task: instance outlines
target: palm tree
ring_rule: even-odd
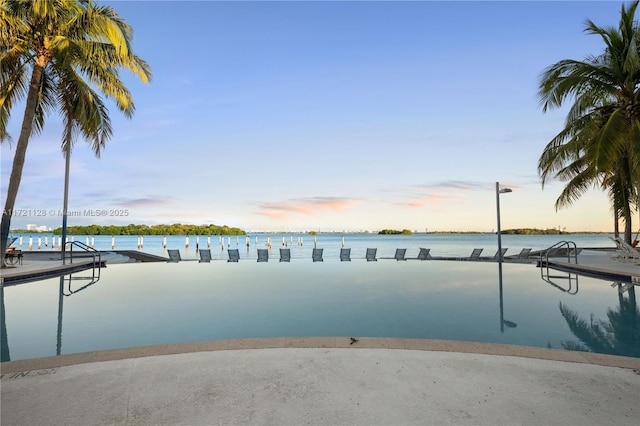
[[[112,99],[119,110],[130,118],[135,110],[132,95],[119,78],[119,69],[127,69],[146,83],[150,81],[151,71],[147,63],[132,53],[132,29],[111,7],[95,5],[92,0],[0,0],[0,88],[0,140],[8,140],[7,127],[13,105],[22,100],[26,100],[21,130],[17,143],[0,228],[0,252],[5,253],[11,218],[19,188],[30,136],[43,130],[47,113],[56,110],[62,114],[64,125],[62,144],[65,155],[69,155],[76,136],[82,136],[89,142],[97,157],[112,134],[111,124],[107,109],[99,94]]]
[[[539,88],[539,96],[543,111],[559,107],[571,97],[573,102],[566,119],[564,129],[547,144],[538,162],[538,169],[543,185],[552,178],[568,182],[555,203],[556,209],[569,206],[591,188],[599,188],[608,192],[614,216],[625,220],[625,239],[631,243],[631,212],[638,207],[638,181],[640,173],[640,30],[634,18],[638,4],[637,0],[627,8],[622,6],[619,28],[602,28],[588,19],[585,30],[587,34],[600,36],[605,44],[604,52],[598,56],[589,56],[583,61],[569,59],[560,61],[547,68],[542,75]]]

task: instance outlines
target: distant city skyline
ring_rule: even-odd
[[[537,97],[538,79],[545,68],[562,59],[579,59],[603,52],[601,38],[583,33],[587,18],[599,25],[617,26],[621,2],[237,2],[113,1],[99,3],[112,5],[134,29],[134,52],[151,64],[155,79],[147,86],[123,74],[136,102],[136,114],[128,121],[111,107],[114,133],[99,160],[82,140],[77,142],[71,160],[69,211],[81,212],[70,217],[69,225],[169,224],[173,223],[226,225],[252,231],[352,231],[392,229],[493,232],[496,228],[495,181],[514,191],[500,197],[502,229],[531,228],[594,232],[613,231],[613,217],[606,194],[594,187],[571,207],[556,211],[554,204],[564,185],[553,181],[542,190],[536,164],[545,145],[562,129],[567,108],[542,114]],[[51,114],[42,133],[31,138],[16,207],[11,227],[25,229],[29,223],[54,228],[61,226],[64,162],[60,147],[62,128],[60,118]],[[0,194],[4,203],[16,142],[1,144]],[[8,129],[15,141],[19,132],[23,107],[15,107]],[[635,212],[633,229],[639,226]]]

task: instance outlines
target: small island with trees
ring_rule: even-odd
[[[241,229],[224,225],[220,226],[212,224],[208,225],[192,225],[176,223],[176,224],[167,225],[163,224],[150,226],[144,225],[131,224],[123,226],[110,225],[104,226],[99,225],[77,226],[69,226],[67,229],[68,234],[74,235],[226,235],[246,235],[245,231]],[[63,228],[57,228],[51,232],[55,235],[61,235]]]
[[[411,230],[405,229],[401,231],[399,230],[388,229],[384,229],[378,232],[379,235],[412,235],[413,233]]]
[[[517,229],[501,230],[501,234],[508,235],[567,235],[571,233],[564,231],[552,228],[545,229],[528,228],[521,228]]]

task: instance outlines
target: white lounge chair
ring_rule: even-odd
[[[402,261],[406,260],[405,256],[406,252],[406,249],[398,249],[400,248],[396,249],[396,250],[394,258],[398,261]]]
[[[290,262],[291,256],[290,249],[288,248],[280,248],[280,262]]]
[[[366,260],[369,261],[377,261],[376,257],[377,249],[378,248],[367,248],[366,253]]]
[[[239,250],[237,249],[228,249],[228,254],[229,260],[228,258],[227,262],[238,262],[239,260]]]
[[[313,262],[322,262],[323,260],[323,249],[321,248],[313,248],[312,256]]]
[[[169,257],[169,261],[167,262],[174,262],[176,263],[181,261],[181,258],[179,250],[169,249],[167,251]]]
[[[211,253],[210,249],[202,249],[200,250],[199,251],[199,257],[200,255],[199,263],[203,263],[204,262],[208,263],[212,260]]]
[[[349,248],[341,248],[340,255],[340,260],[343,261],[351,261],[350,254],[351,249]]]
[[[640,253],[632,246],[627,243],[620,237],[611,238],[616,246],[616,251],[613,257],[617,260],[624,262],[640,262]]]
[[[257,256],[258,254],[257,262],[268,262],[268,249],[257,249]]]

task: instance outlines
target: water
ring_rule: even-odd
[[[500,264],[493,262],[411,261],[399,262],[393,260],[340,262],[336,257],[315,264],[310,257],[289,262],[243,262],[114,264],[103,270],[99,281],[72,295],[89,281],[56,278],[2,288],[2,360],[13,360],[98,350],[156,344],[242,338],[300,336],[390,337],[458,340],[559,348],[573,348],[640,357],[640,315],[637,308],[634,287],[623,293],[609,281],[579,276],[575,296],[561,291],[541,279],[539,269],[530,264]],[[412,237],[393,237],[385,248],[395,247],[398,242],[414,241]]]
[[[324,249],[324,258],[338,258],[343,239],[345,247],[351,248],[351,257],[356,259],[365,257],[366,247],[378,248],[377,257],[393,257],[396,248],[407,248],[407,257],[417,257],[420,247],[430,248],[432,256],[459,257],[468,256],[474,248],[484,248],[482,256],[493,256],[497,250],[497,234],[435,234],[385,235],[358,233],[354,234],[320,234],[316,236],[305,234],[250,234],[246,236],[199,236],[188,236],[189,244],[187,249],[185,236],[166,236],[167,248],[180,250],[183,259],[198,259],[196,247],[199,239],[198,248],[207,248],[210,240],[213,259],[227,259],[226,248],[239,248],[242,258],[257,259],[256,249],[266,247],[267,241],[270,237],[272,250],[269,256],[278,257],[278,248],[283,247],[283,241],[291,250],[292,259],[311,258],[311,252],[314,245]],[[522,248],[545,249],[563,240],[573,241],[581,248],[606,247],[615,247],[610,238],[614,234],[573,234],[569,235],[502,235],[502,248],[508,248],[506,256],[518,254]],[[73,236],[73,240],[93,245],[97,250],[111,250],[113,237],[116,249],[125,250],[138,250],[139,236]],[[165,237],[161,236],[144,236],[141,251],[166,257],[166,250],[163,246]],[[53,234],[35,234],[31,236],[33,244],[32,249],[37,252],[37,238],[41,239],[41,250],[51,250]],[[28,250],[30,235],[22,235],[22,250]],[[44,247],[45,236],[50,244]],[[13,245],[19,247],[19,239]],[[302,245],[297,244],[302,237]],[[249,237],[249,246],[245,245]]]

